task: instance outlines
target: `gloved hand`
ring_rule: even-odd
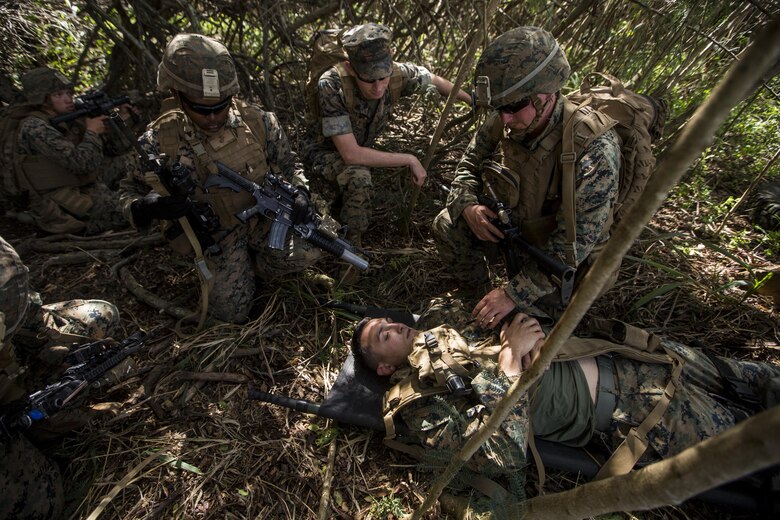
[[[132,203],[131,208],[132,217],[137,228],[147,228],[153,219],[173,220],[185,216],[190,211],[191,203],[187,197],[179,195],[173,195],[162,197],[156,193],[150,193],[143,198]]]
[[[301,224],[306,222],[309,216],[310,210],[310,203],[307,191],[303,187],[298,187],[298,192],[294,201],[294,206],[290,218],[293,225]]]

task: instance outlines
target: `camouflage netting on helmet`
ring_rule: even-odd
[[[43,104],[47,95],[63,89],[72,89],[73,83],[59,71],[46,67],[39,67],[29,71],[22,76],[21,81],[26,99],[29,103],[36,104]]]
[[[483,106],[497,107],[513,103],[533,93],[553,93],[559,91],[569,77],[570,67],[564,53],[553,36],[545,30],[535,27],[526,26],[513,29],[504,33],[491,42],[480,57],[475,70],[475,91],[477,95],[477,103]],[[488,80],[489,84],[484,83],[484,77]]]
[[[505,501],[495,498],[491,498],[474,490],[470,483],[478,473],[467,467],[463,467],[448,485],[449,489],[459,494],[471,493],[468,505],[477,513],[492,513],[492,519],[500,519],[509,518]],[[507,499],[513,502],[522,503],[526,501],[525,488],[525,468],[516,469],[502,468],[499,472],[489,466],[481,466],[479,475],[492,479],[504,487],[509,494]],[[427,448],[423,452],[423,458],[418,462],[417,467],[421,471],[437,474],[441,474],[458,453],[450,449],[440,448],[435,449]],[[467,431],[470,419],[464,417],[446,396],[432,396],[428,405],[435,410],[434,416],[448,417],[455,422],[457,431],[463,432]],[[492,438],[479,448],[493,460],[507,460],[502,455],[494,452],[503,448]]]
[[[239,93],[239,86],[234,62],[226,47],[214,39],[198,34],[181,33],[175,36],[166,47],[162,60],[158,68],[158,90],[166,95],[170,89],[177,90],[190,99],[209,99],[218,100]]]

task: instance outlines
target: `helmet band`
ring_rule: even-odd
[[[495,107],[495,102],[517,90],[533,78],[546,67],[546,66],[555,56],[559,49],[558,41],[556,41],[554,46],[546,58],[533,70],[523,78],[513,85],[497,95],[492,96],[491,102]]]

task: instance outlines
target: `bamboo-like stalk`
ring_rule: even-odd
[[[564,314],[549,335],[538,359],[510,388],[507,394],[498,404],[489,421],[468,441],[436,480],[424,502],[415,512],[413,518],[420,519],[439,497],[446,486],[483,443],[498,429],[520,397],[541,374],[570,335],[598,295],[612,272],[617,268],[622,258],[673,187],[679,180],[696,157],[711,144],[718,128],[725,120],[731,109],[749,94],[753,86],[769,67],[773,66],[780,57],[780,16],[763,28],[741,58],[734,63],[724,78],[693,116],[681,133],[677,142],[672,145],[660,160],[642,196],[621,222],[598,259],[589,271]]]

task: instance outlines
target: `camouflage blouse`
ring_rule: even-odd
[[[307,162],[311,161],[322,152],[331,152],[337,150],[329,137],[353,133],[358,145],[370,147],[386,126],[392,113],[393,108],[389,88],[385,93],[383,98],[378,100],[366,100],[361,96],[357,85],[354,95],[355,102],[352,113],[348,110],[343,90],[342,82],[336,69],[332,67],[322,75],[317,86],[322,125],[308,130],[303,147],[303,153]],[[423,66],[418,66],[411,63],[400,63],[399,66],[403,80],[400,96],[407,96],[421,91],[431,83],[431,72]]]

